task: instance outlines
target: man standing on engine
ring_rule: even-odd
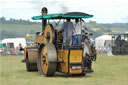
[[[69,21],[71,20],[68,18],[66,22],[64,22],[62,26],[63,34],[63,44],[66,45],[72,46],[72,37],[73,27],[73,23]],[[68,44],[68,42],[69,42],[69,43]]]
[[[78,20],[80,19],[76,19],[75,22],[76,22],[74,26],[73,35],[73,45],[76,46],[80,46],[81,42],[81,35],[82,23]]]

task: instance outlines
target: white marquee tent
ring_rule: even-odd
[[[7,39],[3,39],[2,42],[4,44],[7,46],[9,44],[13,44],[14,48],[15,48],[20,45],[18,44],[21,44],[23,48],[26,46],[26,42],[25,38],[5,38]]]
[[[108,40],[112,40],[112,39],[111,35],[103,35],[101,36],[96,38],[95,41],[96,49],[101,48],[101,47],[104,48],[105,41]]]

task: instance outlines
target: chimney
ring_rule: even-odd
[[[45,7],[44,6],[41,10],[42,16],[45,15],[47,15],[48,11],[49,10]],[[47,19],[42,19],[42,33],[43,31],[44,30],[47,23]]]

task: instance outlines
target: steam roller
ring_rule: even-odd
[[[35,45],[30,46],[26,46],[24,49],[24,59],[21,61],[26,63],[26,67],[27,71],[37,71],[43,76],[54,76],[55,72],[60,72],[65,73],[71,75],[86,75],[84,74],[93,72],[91,67],[92,65],[92,61],[96,59],[96,52],[94,52],[95,48],[94,45],[92,50],[89,48],[86,49],[90,50],[90,53],[84,53],[87,55],[83,56],[84,52],[84,48],[82,44],[79,46],[74,46],[64,45],[63,42],[63,37],[62,32],[57,31],[55,25],[52,24],[54,23],[50,23],[50,20],[59,20],[63,19],[64,20],[68,18],[73,19],[75,19],[90,18],[94,16],[81,12],[71,12],[63,14],[60,13],[56,14],[47,14],[48,12],[47,8],[43,7],[45,8],[42,8],[42,15],[32,17],[33,20],[42,20],[42,31],[36,33],[34,39]],[[57,25],[59,25],[58,23]]]

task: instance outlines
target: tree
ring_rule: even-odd
[[[6,21],[5,17],[1,17],[0,19],[0,23],[5,23]]]

